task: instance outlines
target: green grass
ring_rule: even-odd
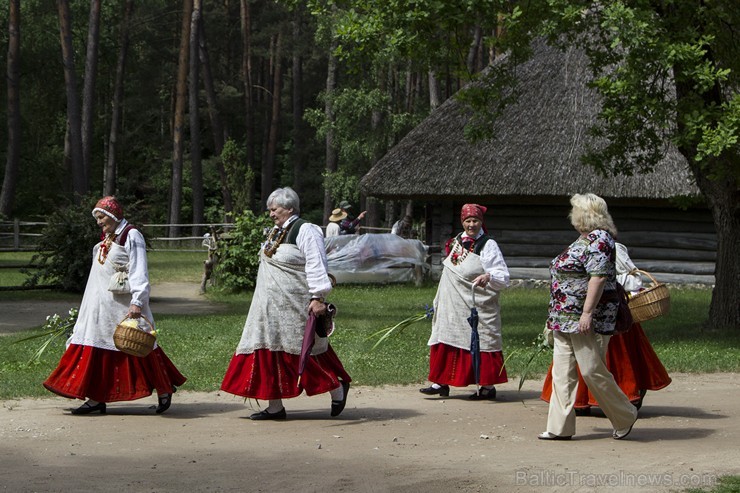
[[[419,288],[411,286],[340,286],[331,293],[330,300],[338,306],[337,330],[330,340],[357,385],[407,384],[425,382],[428,367],[428,348],[426,344],[431,325],[428,319],[411,326],[373,351],[374,340],[368,340],[369,334],[424,311],[424,305],[433,301],[437,285],[430,284]],[[228,306],[226,314],[194,316],[161,315],[156,318],[162,346],[189,380],[184,389],[209,391],[217,389],[240,337],[251,295],[222,293],[211,290],[209,298]],[[669,372],[740,372],[740,335],[726,332],[702,332],[700,328],[708,308],[710,294],[709,290],[673,289],[672,294],[672,310],[669,315],[643,324],[645,330]],[[501,298],[505,355],[512,355],[507,361],[507,371],[512,384],[516,381],[531,353],[533,340],[543,329],[547,311],[548,291],[542,288],[532,289],[515,288],[505,291]],[[40,362],[29,367],[25,364],[39,344],[38,340],[12,344],[23,336],[14,335],[0,338],[0,399],[49,395],[40,384],[55,366],[64,349],[61,341],[44,354]],[[532,365],[533,379],[545,373],[551,356],[544,352]],[[151,268],[159,269],[155,260]]]
[[[200,283],[203,271],[203,263],[207,256],[206,250],[202,252],[191,252],[187,251],[177,252],[148,252],[148,266],[150,273],[150,279],[153,284],[164,282],[187,282]],[[34,254],[33,252],[0,252],[0,286],[22,286],[27,276],[21,272],[21,268],[28,266]]]
[[[725,476],[719,477],[715,486],[708,488],[692,488],[684,490],[687,493],[735,493],[740,492],[740,475],[731,475],[729,476]]]
[[[28,266],[34,253],[32,252],[0,252],[0,286],[19,286],[23,284],[27,276],[21,272],[21,268]]]
[[[147,257],[151,284],[157,284],[163,282],[189,282],[200,283],[203,272],[203,264],[207,257],[207,253],[205,250],[201,252],[174,252],[170,251],[166,252],[148,252]]]

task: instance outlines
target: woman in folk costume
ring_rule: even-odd
[[[476,204],[465,204],[461,211],[461,220],[464,231],[447,243],[443,271],[434,303],[434,313],[431,336],[428,343],[430,347],[430,369],[428,379],[432,382],[431,386],[419,390],[422,394],[448,396],[451,386],[464,387],[475,383],[470,351],[471,343],[471,327],[467,320],[473,306],[472,286],[476,286],[475,303],[479,317],[478,331],[480,336],[480,390],[469,397],[474,400],[493,400],[496,396],[495,384],[507,382],[507,376],[503,363],[499,291],[509,285],[509,272],[497,243],[485,233],[484,222],[486,207]]]
[[[351,379],[325,337],[317,337],[302,374],[299,379],[299,364],[305,326],[310,312],[318,317],[326,314],[327,306],[324,299],[333,287],[328,274],[323,234],[319,227],[299,218],[300,207],[297,192],[287,187],[273,191],[266,201],[271,217],[275,224],[260,252],[260,261],[255,290],[240,342],[226,372],[221,389],[239,396],[270,401],[267,408],[250,416],[251,420],[277,420],[286,418],[286,411],[281,399],[299,396],[304,389],[309,396],[329,392],[331,396],[331,416],[338,416],[345,406]]]
[[[613,376],[618,385],[637,409],[641,408],[644,396],[648,390],[660,390],[672,382],[665,368],[655,352],[640,324],[635,322],[627,332],[613,336],[609,342],[606,355],[606,367]],[[617,281],[630,293],[638,293],[642,288],[642,280],[624,245],[616,242],[616,263]],[[578,371],[578,385],[574,407],[577,415],[589,415],[591,406],[599,405]],[[546,377],[541,395],[542,400],[549,402],[552,391],[552,367]]]
[[[139,399],[151,395],[154,388],[158,394],[156,413],[160,414],[169,409],[175,387],[184,384],[186,379],[157,345],[147,357],[132,356],[119,351],[114,345],[113,334],[117,325],[126,318],[138,319],[143,316],[154,324],[149,304],[150,289],[145,242],[141,233],[124,218],[122,206],[115,197],[104,197],[98,201],[91,213],[102,230],[102,241],[94,246],[92,266],[75,326],[59,364],[43,384],[49,390],[63,397],[88,399],[81,407],[72,410],[72,414],[106,413],[106,403]],[[116,267],[128,265],[130,293],[117,295],[107,289]]]

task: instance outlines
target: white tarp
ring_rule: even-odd
[[[362,235],[343,235],[326,238],[325,240],[329,272],[336,277],[338,283],[375,283],[418,282],[428,274],[429,266],[426,261],[427,249],[420,240],[406,239],[394,234],[364,234]]]

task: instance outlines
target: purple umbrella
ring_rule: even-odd
[[[332,320],[336,312],[336,307],[332,304],[326,304],[326,314],[317,317],[313,312],[309,312],[308,318],[304,330],[302,345],[299,361],[298,372],[298,378],[297,383],[300,387],[301,378],[306,366],[307,361],[311,354],[312,349],[314,345],[316,334],[320,337],[328,337],[333,330]]]
[[[299,360],[297,385],[300,386],[301,377],[305,369],[306,364],[314,345],[317,321],[316,315],[312,312],[310,312],[305,326],[301,351]]]

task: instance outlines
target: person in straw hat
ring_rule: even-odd
[[[325,236],[327,237],[338,236],[340,233],[340,227],[339,223],[347,217],[347,212],[339,208],[335,208],[332,212],[331,216],[329,218],[329,223],[326,228]]]
[[[107,403],[139,399],[151,395],[156,388],[158,396],[157,415],[170,408],[173,392],[187,380],[156,343],[154,350],[145,357],[132,356],[118,350],[112,339],[117,325],[127,319],[139,319],[143,317],[154,324],[149,304],[150,287],[148,275],[146,247],[143,235],[125,219],[120,201],[110,195],[99,200],[92,211],[93,216],[102,230],[101,241],[94,246],[92,265],[76,323],[66,349],[58,365],[43,384],[50,391],[68,398],[88,399],[85,403],[70,412],[76,416],[94,413],[106,414]],[[108,289],[111,278],[115,272],[114,267],[127,265],[130,293],[116,294]]]

